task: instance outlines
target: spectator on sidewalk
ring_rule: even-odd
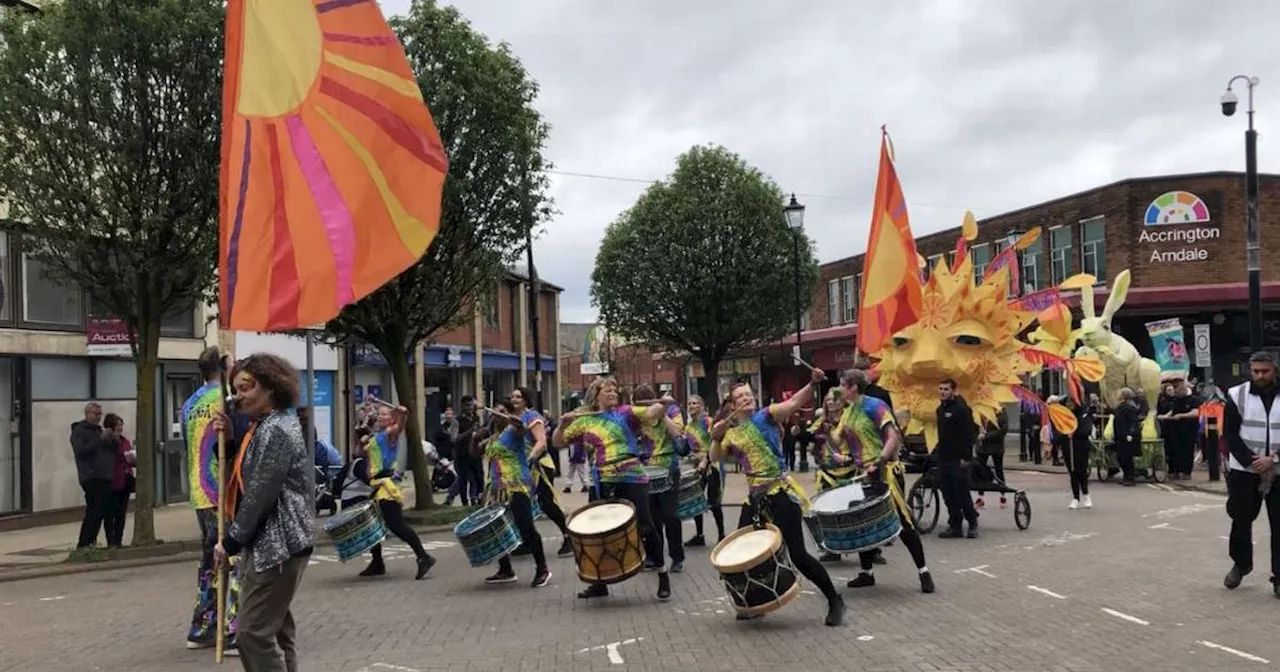
[[[135,453],[130,442],[124,435],[125,423],[119,415],[112,413],[107,413],[103,421],[102,441],[109,444],[115,455],[109,505],[104,521],[107,544],[109,548],[119,548],[123,546],[123,536],[130,497],[135,488],[134,475],[133,476]]]
[[[70,441],[76,463],[79,480],[84,493],[85,507],[77,545],[77,549],[91,547],[95,544],[109,509],[111,498],[111,482],[114,474],[115,454],[113,447],[103,443],[101,422],[103,414],[101,405],[96,402],[89,402],[84,408],[84,419],[72,424],[70,428]]]

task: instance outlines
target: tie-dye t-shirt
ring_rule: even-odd
[[[484,456],[488,461],[489,487],[499,501],[504,501],[511,494],[518,492],[527,494],[532,492],[533,482],[528,459],[529,452],[532,448],[530,433],[526,431],[522,437],[515,426],[507,426],[501,433],[486,444]]]
[[[833,423],[824,417],[813,424],[810,429],[813,435],[813,453],[815,461],[819,468],[834,469],[850,464],[850,460],[847,456],[847,444],[840,442],[839,438],[832,436],[834,428]]]
[[[711,444],[711,422],[709,417],[704,413],[697,416],[691,416],[685,427],[685,435],[693,452],[706,455],[709,451]]]
[[[599,414],[576,417],[562,432],[566,443],[582,442],[589,452],[589,461],[596,477],[603,482],[618,482],[641,483],[648,482],[643,470],[637,436],[642,433],[641,420],[631,406],[622,406]]]
[[[387,432],[383,430],[376,433],[369,438],[366,444],[368,464],[371,476],[376,476],[381,473],[395,468],[397,456],[397,443],[390,438]]]
[[[191,505],[198,510],[217,507],[218,498],[218,472],[217,435],[212,426],[212,419],[221,408],[221,386],[219,382],[207,382],[186,400],[181,410],[181,423],[187,449],[190,499]]]
[[[663,466],[674,469],[678,466],[678,462],[675,439],[668,432],[664,421],[659,419],[649,424],[641,417],[643,429],[640,439],[642,452],[645,456],[648,464],[655,466]],[[667,408],[666,416],[672,420],[677,426],[683,428],[683,414],[677,405],[673,404]]]
[[[883,452],[884,446],[883,432],[886,426],[895,423],[893,414],[888,405],[880,399],[863,395],[847,406],[835,431],[829,439],[828,444],[839,442],[838,458],[842,460],[841,466],[852,464],[859,466],[876,462]]]
[[[782,453],[780,428],[771,413],[771,407],[755,410],[748,420],[728,429],[721,442],[727,453],[735,457],[745,473],[749,489],[752,494],[766,492],[787,476],[787,471]]]

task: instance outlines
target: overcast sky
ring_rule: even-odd
[[[959,225],[965,208],[986,217],[1127,177],[1224,169],[1243,170],[1244,88],[1236,118],[1223,118],[1218,102],[1228,79],[1238,73],[1261,77],[1256,99],[1259,129],[1280,128],[1280,69],[1273,44],[1280,26],[1279,0],[909,0],[899,3],[846,0],[456,0],[453,4],[493,41],[507,41],[542,88],[538,107],[552,127],[547,154],[556,167],[552,192],[560,213],[535,245],[535,260],[543,277],[564,287],[561,321],[591,321],[597,316],[588,295],[591,260],[606,225],[637,199],[647,181],[666,177],[680,153],[699,143],[721,143],[759,168],[807,205],[805,226],[824,262],[860,253],[866,244],[881,124],[889,125],[914,231],[920,235]],[[1261,140],[1260,169],[1280,173],[1280,149]],[[382,0],[387,14],[407,12],[410,0]]]

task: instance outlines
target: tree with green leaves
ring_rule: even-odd
[[[608,226],[596,258],[591,287],[592,297],[604,320],[619,333],[670,350],[686,352],[701,361],[704,371],[699,391],[709,404],[718,404],[716,391],[720,362],[750,346],[775,341],[790,331],[799,311],[807,309],[818,272],[810,241],[803,232],[790,230],[784,216],[782,191],[770,179],[722,146],[696,146],[681,156],[670,179],[650,186],[630,209]],[[799,235],[801,306],[796,306],[795,237]]]
[[[9,206],[4,227],[21,238],[24,251],[39,261],[53,281],[84,287],[94,314],[122,319],[132,335],[137,378],[137,494],[133,544],[154,543],[155,380],[162,318],[194,308],[211,298],[217,257],[218,174],[223,4],[220,0],[79,0],[46,3],[42,13],[0,11],[0,200]]]
[[[493,293],[523,249],[527,233],[551,216],[545,171],[549,166],[541,154],[550,129],[533,105],[539,88],[506,43],[493,45],[453,8],[440,5],[433,0],[415,0],[407,16],[392,18],[391,24],[404,46],[411,67],[431,111],[450,160],[443,196],[440,230],[421,260],[384,287],[349,307],[325,326],[322,338],[327,342],[348,345],[366,343],[378,351],[389,364],[400,403],[408,409],[407,439],[409,464],[414,474],[417,509],[432,507],[430,480],[422,450],[412,449],[422,441],[422,411],[417,408],[413,374],[408,353],[434,336],[471,321],[477,305],[494,299]]]

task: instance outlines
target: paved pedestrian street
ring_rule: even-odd
[[[857,570],[850,561],[831,566],[851,609],[842,628],[823,627],[824,602],[809,586],[799,600],[759,621],[736,622],[707,559],[708,549],[690,549],[686,573],[673,576],[674,596],[665,604],[655,601],[656,576],[645,573],[617,587],[604,601],[580,601],[571,557],[551,560],[555,578],[547,588],[530,590],[531,559],[518,559],[519,584],[487,587],[481,581],[493,568],[471,569],[449,533],[425,539],[440,561],[428,580],[413,582],[411,554],[398,543],[390,544],[390,575],[373,581],[356,577],[364,562],[339,564],[329,548],[314,557],[295,605],[304,672],[411,672],[481,670],[788,670],[1088,672],[1094,670],[1263,670],[1280,665],[1280,639],[1273,634],[1278,608],[1267,583],[1266,526],[1258,524],[1259,569],[1234,593],[1225,590],[1227,520],[1221,496],[1160,486],[1095,484],[1093,510],[1067,511],[1066,476],[1011,471],[1010,482],[1027,490],[1035,513],[1029,531],[1015,529],[1012,506],[1002,511],[989,495],[979,540],[924,540],[938,590],[923,596],[907,554],[900,544],[886,550],[890,565],[877,567],[878,586],[855,591],[843,585]],[[183,640],[193,598],[194,567],[174,564],[0,584],[0,671],[145,670],[176,672],[213,669],[212,651],[186,651]],[[560,544],[553,526],[541,520],[549,554]],[[239,669],[231,658],[224,669]]]

